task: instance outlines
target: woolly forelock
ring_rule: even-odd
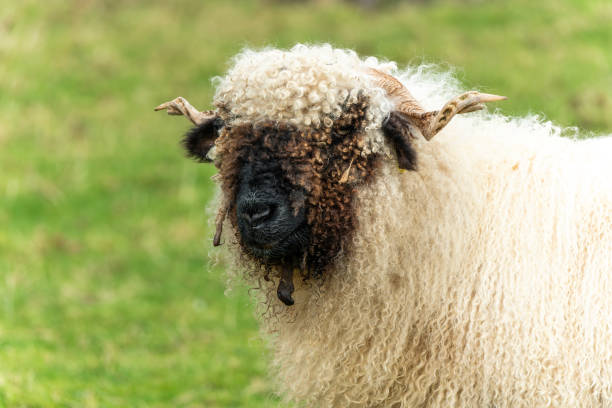
[[[612,137],[582,141],[559,137],[576,131],[559,128],[536,117],[508,118],[497,114],[481,113],[456,119],[430,142],[418,143],[419,167],[415,172],[399,172],[394,162],[386,159],[371,183],[361,187],[356,196],[359,224],[351,240],[351,247],[334,264],[335,271],[319,286],[297,281],[294,307],[279,305],[272,283],[255,280],[250,282],[267,301],[262,302],[262,327],[269,336],[278,387],[286,398],[314,407],[545,407],[612,406],[612,181]],[[459,90],[453,76],[428,67],[412,67],[399,76],[419,101],[433,109]],[[237,245],[229,245],[229,260],[235,262],[229,274],[242,279]]]
[[[378,153],[389,153],[379,128],[394,106],[382,89],[374,85],[372,77],[366,73],[368,68],[375,68],[384,72],[390,72],[396,69],[395,63],[381,62],[373,57],[361,60],[354,51],[333,48],[329,45],[308,46],[299,44],[289,50],[269,49],[255,51],[247,49],[237,55],[226,76],[217,79],[217,89],[214,100],[222,118],[229,126],[266,121],[288,122],[300,128],[329,128],[333,126],[333,121],[340,116],[345,106],[357,103],[360,94],[370,101],[365,127],[366,135],[363,154]]]

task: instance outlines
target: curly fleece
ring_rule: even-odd
[[[214,100],[224,121],[232,126],[269,120],[287,122],[299,127],[332,128],[334,120],[340,117],[344,106],[357,103],[360,94],[371,101],[365,128],[369,132],[363,154],[386,152],[381,134],[377,130],[394,105],[386,98],[383,90],[372,86],[372,78],[365,74],[368,67],[386,72],[395,68],[395,63],[382,63],[373,57],[362,61],[354,51],[335,49],[328,45],[314,46],[297,45],[290,50],[267,49],[260,51],[245,50],[234,58],[234,64],[225,77],[216,79],[218,84]]]
[[[612,406],[612,137],[580,140],[559,137],[565,131],[534,117],[510,119],[497,114],[484,113],[456,118],[430,142],[415,139],[413,147],[419,156],[416,171],[398,171],[396,157],[385,157],[370,181],[359,186],[353,199],[358,221],[347,248],[334,260],[333,271],[317,284],[297,282],[293,307],[279,306],[274,284],[251,274],[248,279],[263,299],[262,328],[269,338],[278,386],[285,398],[313,407],[569,407]],[[389,149],[379,127],[389,105],[361,74],[349,75],[346,60],[364,64],[354,53],[323,47],[299,46],[290,51],[243,52],[215,96],[229,121],[296,119],[298,126],[312,126],[328,107],[319,100],[298,112],[286,101],[297,96],[291,92],[275,106],[273,94],[261,97],[262,118],[251,96],[271,90],[264,82],[250,81],[247,71],[269,72],[291,66],[293,53],[300,62],[294,69],[312,73],[311,88],[323,77],[328,89],[362,89],[369,94],[372,113],[370,137],[375,150]],[[451,75],[423,67],[415,67],[394,73],[426,108],[436,108],[460,90]],[[236,261],[229,275],[242,276],[241,246],[230,242],[230,258]],[[293,75],[274,85],[279,93]],[[329,56],[343,54],[336,66]]]

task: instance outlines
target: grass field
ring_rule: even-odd
[[[608,1],[459,1],[398,4],[370,12],[343,3],[283,3],[242,1],[24,1],[0,0],[0,407],[267,407],[280,406],[266,371],[266,354],[245,288],[225,297],[222,268],[209,268],[206,261],[211,241],[204,210],[213,192],[210,178],[214,169],[185,160],[177,142],[188,122],[153,112],[153,106],[181,94],[204,110],[213,96],[209,77],[223,73],[231,56],[245,46],[290,46],[296,42],[326,42],[405,63],[427,61],[457,67],[457,74],[468,86],[510,97],[500,107],[506,114],[540,113],[561,124],[610,133],[612,127],[612,4]]]

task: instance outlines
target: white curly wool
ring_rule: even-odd
[[[400,173],[393,162],[386,162],[375,183],[361,190],[358,197],[359,227],[347,252],[336,264],[321,288],[303,286],[294,294],[295,308],[281,311],[276,320],[263,320],[264,328],[275,333],[271,341],[280,388],[292,399],[323,407],[591,407],[612,406],[612,169],[612,138],[578,142],[551,135],[555,128],[529,120],[510,120],[496,116],[469,120],[448,129],[431,142],[419,146],[419,171]],[[273,301],[272,290],[265,294]]]
[[[278,386],[286,398],[316,407],[612,407],[612,137],[581,140],[560,137],[566,131],[536,117],[510,118],[485,112],[457,117],[431,141],[414,140],[419,162],[417,170],[400,172],[393,157],[386,157],[373,182],[357,191],[358,226],[349,245],[320,283],[296,281],[295,305],[287,308],[276,299],[276,283],[252,282],[272,308],[262,315],[262,326],[269,335]],[[325,119],[337,113],[342,100],[355,88],[370,95],[372,148],[382,150],[385,142],[379,127],[390,107],[380,90],[371,86],[360,67],[368,64],[351,52],[324,47],[298,46],[291,50],[246,51],[239,55],[229,75],[221,80],[215,101],[236,115],[232,121],[293,120],[301,126],[325,125]],[[413,67],[394,73],[426,108],[436,108],[461,91],[452,76],[428,67]],[[231,256],[238,260],[239,247],[233,244]]]
[[[366,131],[368,131],[365,153],[382,153],[384,144],[380,132],[376,131],[393,107],[392,103],[386,99],[383,89],[373,86],[372,76],[367,75],[367,68],[375,68],[385,72],[395,69],[395,63],[381,63],[376,58],[360,59],[354,51],[333,48],[329,45],[313,46],[298,45],[289,50],[267,49],[260,51],[245,50],[234,58],[234,65],[223,78],[217,79],[217,89],[213,103],[220,108],[221,117],[230,125],[264,120],[287,121],[301,127],[331,127],[333,119],[339,117],[343,106],[356,102],[359,93],[366,95],[372,103],[368,113]]]

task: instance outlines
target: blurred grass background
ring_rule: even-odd
[[[159,0],[93,1],[27,1],[0,0],[0,407],[279,407],[266,368],[266,354],[245,289],[225,297],[222,269],[206,266],[211,238],[204,209],[211,196],[213,167],[185,160],[177,142],[188,121],[152,112],[155,105],[181,94],[201,109],[209,108],[212,95],[210,77],[224,73],[230,57],[244,47],[271,45],[287,48],[297,42],[326,42],[404,63],[435,62],[454,67],[465,85],[511,97],[499,107],[508,114],[540,113],[557,122],[601,132],[612,132],[612,4],[609,0],[425,1],[362,1],[367,7],[335,1],[308,2]]]

